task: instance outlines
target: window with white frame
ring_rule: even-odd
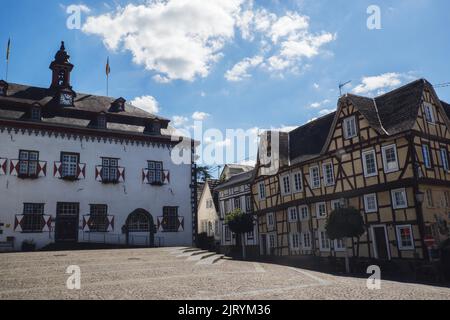
[[[310,183],[312,188],[319,188],[320,186],[320,173],[318,165],[310,168]]]
[[[440,156],[442,165],[445,171],[449,171],[450,170],[448,158],[448,153],[446,148],[441,148],[440,151]]]
[[[299,250],[300,246],[300,237],[299,233],[290,233],[290,248],[293,250]]]
[[[240,197],[236,197],[235,199],[234,197],[234,209],[241,209],[241,201]]]
[[[61,157],[62,173],[62,177],[76,177],[79,161],[79,155],[74,153],[61,152]]]
[[[434,112],[433,107],[432,105],[428,103],[424,103],[424,110],[425,118],[427,122],[432,123],[434,124],[435,122]]]
[[[228,225],[225,225],[224,227],[224,231],[225,241],[231,241],[231,233]]]
[[[374,176],[378,174],[377,170],[376,155],[375,150],[370,150],[362,153],[363,166],[364,170],[364,175],[365,177],[369,177]]]
[[[274,249],[276,246],[276,235],[274,233],[270,233],[272,234],[269,234],[269,242],[268,240],[269,249]]]
[[[344,251],[345,249],[345,244],[343,239],[335,239],[333,245],[334,243],[334,250],[337,251]]]
[[[365,212],[368,213],[373,213],[378,211],[377,200],[377,196],[374,192],[373,194],[370,194],[364,195],[364,200]]]
[[[331,202],[331,206],[332,210],[336,210],[340,208],[341,208],[341,201],[339,200],[332,200]]]
[[[344,137],[345,139],[349,139],[355,137],[356,137],[357,133],[356,121],[356,117],[354,116],[350,116],[352,117],[345,118],[343,123],[344,125]]]
[[[282,194],[285,195],[290,194],[290,176],[288,175],[283,175],[281,178],[281,186]]]
[[[384,168],[385,173],[395,172],[399,169],[398,162],[397,154],[396,145],[388,145],[390,146],[386,146],[382,147],[382,151]]]
[[[422,151],[423,159],[425,167],[429,169],[432,168],[432,164],[430,152],[429,147],[427,144],[423,144],[422,147]]]
[[[393,207],[394,209],[398,209],[407,208],[407,201],[406,190],[404,189],[397,189],[391,191],[392,195]]]
[[[301,192],[303,187],[302,184],[302,176],[301,172],[296,172],[292,174],[293,184],[293,191],[296,193]]]
[[[274,214],[271,212],[269,213],[267,213],[267,225],[269,228],[273,228],[275,224],[274,218]]]
[[[327,235],[325,231],[320,231],[319,234],[319,243],[320,251],[329,251],[330,249],[330,240]]]
[[[433,196],[432,191],[431,189],[427,189],[426,192],[427,203],[429,208],[433,208],[434,206]]]
[[[295,207],[291,207],[289,208],[288,209],[288,221],[291,222],[297,222],[298,220],[297,212],[297,208]]]
[[[327,164],[323,164],[323,169],[324,183],[327,187],[328,186],[334,185],[334,176],[333,167],[332,163],[325,163]]]
[[[401,226],[396,226],[398,245],[399,250],[413,250],[414,248],[414,241],[412,229],[411,225],[399,225]]]
[[[260,182],[258,185],[259,193],[259,199],[262,200],[266,198],[265,182],[264,184],[264,182]]]
[[[206,202],[206,208],[213,208],[213,200],[211,199],[207,199]]]
[[[252,207],[251,196],[245,196],[246,210],[247,213],[252,212]]]
[[[19,172],[18,172],[20,176],[34,177],[37,176],[37,173],[39,161],[39,152],[37,151],[20,150],[19,153]]]
[[[327,212],[326,211],[326,203],[324,202],[319,202],[321,203],[316,203],[316,214],[317,218],[322,218],[326,217]]]
[[[302,205],[304,206],[300,206],[299,209],[301,220],[305,220],[308,219],[309,215],[309,210],[307,205]]]
[[[311,249],[311,233],[308,231],[302,233],[302,245],[304,249]]]

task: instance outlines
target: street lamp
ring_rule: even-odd
[[[416,200],[421,206],[423,204],[424,200],[424,196],[425,194],[423,192],[419,191],[415,194]]]

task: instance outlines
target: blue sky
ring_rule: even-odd
[[[327,1],[307,0],[259,0],[199,1],[172,0],[166,1],[49,1],[20,0],[5,2],[0,13],[0,49],[4,51],[9,36],[12,41],[9,81],[47,87],[50,83],[50,71],[48,67],[61,40],[65,42],[75,68],[72,74],[72,85],[76,91],[105,95],[106,91],[105,72],[106,56],[110,57],[111,71],[109,95],[137,101],[153,110],[157,107],[160,115],[170,118],[176,117],[178,125],[182,127],[191,125],[194,112],[204,120],[204,126],[224,130],[228,128],[277,128],[298,126],[335,108],[339,94],[338,82],[353,80],[346,90],[365,95],[377,95],[417,78],[424,77],[434,84],[450,82],[449,41],[450,2],[446,0],[394,0],[390,1],[342,0]],[[81,29],[70,30],[66,26],[68,5],[81,5]],[[381,30],[368,30],[366,22],[369,16],[366,11],[369,5],[377,5],[381,10]],[[436,90],[441,99],[450,101],[450,86]],[[5,73],[5,63],[3,58],[0,65],[1,79]]]

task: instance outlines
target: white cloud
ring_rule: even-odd
[[[405,74],[390,72],[392,73],[385,73],[377,76],[373,76],[363,77],[360,84],[353,88],[352,92],[356,94],[373,96],[374,95],[379,95],[384,93],[388,90],[394,89],[404,83],[404,82],[413,78],[410,74]]]
[[[154,114],[158,113],[160,109],[159,104],[155,98],[153,96],[145,95],[146,96],[137,97],[131,101],[131,104],[150,113]]]
[[[192,81],[208,76],[213,66],[222,58],[225,45],[233,41],[237,29],[245,41],[257,41],[259,53],[255,54],[253,58],[244,58],[224,74],[228,81],[240,81],[250,76],[249,69],[258,67],[280,73],[287,71],[296,72],[304,68],[303,59],[310,59],[323,52],[322,47],[335,39],[335,35],[324,31],[316,34],[310,32],[310,18],[297,12],[291,11],[278,15],[264,8],[255,6],[253,0],[150,0],[138,5],[131,4],[113,9],[104,14],[88,17],[82,28],[83,33],[100,36],[108,50],[123,50],[130,51],[133,57],[133,62],[144,67],[152,73],[153,80],[159,83],[167,83],[174,80]]]
[[[192,119],[198,121],[202,121],[206,119],[206,118],[210,116],[210,114],[203,112],[197,111],[192,114]]]
[[[119,7],[112,12],[97,16],[89,16],[82,28],[83,32],[100,36],[108,49],[113,50],[125,49],[132,53],[134,62],[139,65],[143,65],[146,69],[157,73],[154,79],[159,82],[166,82],[177,79],[192,81],[199,77],[205,77],[209,74],[211,66],[221,58],[221,51],[226,43],[233,39],[236,19],[244,0],[211,1],[195,0],[156,0],[139,5],[129,4],[123,8]]]
[[[309,105],[311,106],[308,107],[312,108],[315,108],[316,109],[324,106],[325,105],[330,103],[331,101],[329,99],[325,99],[325,100],[319,102],[315,102]]]
[[[313,86],[315,89],[319,89],[320,87],[320,85],[316,83],[314,83]]]
[[[303,70],[307,69],[309,65],[305,60],[310,59],[324,52],[321,48],[326,44],[336,40],[336,35],[328,32],[323,31],[315,35],[309,31],[310,23],[310,17],[301,15],[297,12],[288,11],[283,15],[279,16],[264,9],[255,9],[252,7],[243,13],[238,23],[243,38],[252,41],[257,37],[260,44],[259,53],[253,58],[246,58],[234,65],[233,68],[226,72],[225,77],[230,81],[241,81],[246,78],[250,78],[249,70],[252,68],[260,67],[268,71],[273,75],[282,77],[284,72],[298,73]]]
[[[332,113],[336,111],[335,109],[323,109],[321,110],[317,113],[321,116],[322,116]]]
[[[234,82],[243,80],[245,78],[249,78],[248,70],[255,67],[259,65],[263,62],[263,57],[259,56],[256,56],[252,58],[246,58],[234,65],[232,69],[228,70],[225,75],[225,77],[228,81],[232,81]]]
[[[182,116],[173,116],[172,120],[172,124],[177,127],[183,126],[185,124],[190,120],[186,117]]]

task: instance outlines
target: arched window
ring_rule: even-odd
[[[128,220],[128,231],[131,232],[146,232],[150,231],[150,226],[149,219],[145,214],[141,213],[134,213],[132,214],[131,214]]]

